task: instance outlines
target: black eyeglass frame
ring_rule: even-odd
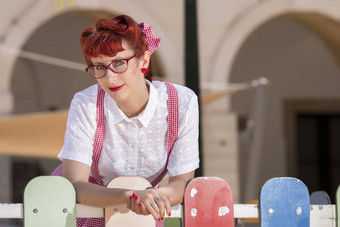
[[[126,72],[128,68],[128,62],[135,57],[139,55],[138,53],[127,59],[118,59],[113,61],[109,64],[108,65],[98,64],[93,64],[87,67],[85,70],[90,76],[96,79],[99,79],[105,77],[107,69],[109,69],[113,72],[117,74],[120,74]],[[97,67],[98,66],[104,66],[105,68],[105,72],[103,76],[97,77],[92,75],[89,71],[89,69]],[[121,72],[118,72],[114,70],[114,69],[110,67],[113,63],[117,62],[119,61],[126,61],[126,63],[127,65],[125,70]]]

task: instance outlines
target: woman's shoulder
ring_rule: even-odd
[[[73,99],[79,99],[85,101],[96,101],[97,94],[98,88],[98,84],[95,84],[83,90],[79,91],[75,94]]]
[[[79,108],[83,109],[87,111],[90,109],[92,109],[96,104],[97,99],[97,95],[98,85],[96,84],[76,93],[73,98],[71,103],[71,107],[78,109]]]

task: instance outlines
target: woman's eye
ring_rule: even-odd
[[[116,68],[117,67],[124,65],[126,62],[123,60],[120,60],[113,62],[113,64]]]
[[[102,65],[99,65],[95,66],[95,69],[98,70],[105,70],[106,68],[106,66]]]

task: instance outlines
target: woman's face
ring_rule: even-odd
[[[128,66],[126,71],[122,73],[116,73],[111,70],[107,69],[105,76],[97,80],[106,93],[110,95],[117,103],[123,102],[135,97],[133,94],[139,94],[139,91],[145,90],[146,85],[143,73],[139,70],[144,67],[147,68],[149,63],[149,56],[147,52],[144,56],[137,56],[128,61]],[[113,57],[102,55],[95,57],[91,58],[92,63],[96,65],[100,64],[104,65],[108,65],[114,61],[122,59],[126,59],[130,58],[136,54],[127,41],[123,40],[122,45],[125,50],[117,53],[117,55]]]

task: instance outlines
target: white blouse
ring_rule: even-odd
[[[151,182],[159,175],[165,166],[167,155],[167,99],[168,99],[166,86],[163,82],[155,81],[151,83],[148,81],[150,88],[149,99],[145,110],[137,116],[129,119],[119,108],[114,100],[107,94],[105,94],[104,103],[104,110],[106,118],[106,130],[104,143],[99,163],[99,172],[102,178],[104,185],[106,185],[114,178],[120,176],[139,176],[145,178]],[[74,160],[85,164],[91,167],[94,138],[96,127],[96,116],[97,84],[77,93],[72,100],[69,112],[65,137],[65,143],[58,157],[60,160],[67,159]],[[178,137],[173,146],[167,167],[169,176],[174,176],[186,173],[194,170],[199,167],[198,143],[198,106],[197,97],[193,91],[186,87],[178,85],[174,85],[178,92],[179,120]]]

